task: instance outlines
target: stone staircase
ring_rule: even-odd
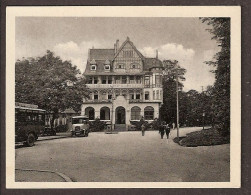
[[[125,131],[126,131],[126,125],[124,124],[115,124],[114,129],[116,131],[120,131],[118,132]]]

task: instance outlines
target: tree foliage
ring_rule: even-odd
[[[217,53],[216,53],[214,57],[211,61],[207,61],[206,64],[213,66],[216,68],[214,72],[215,74],[215,81],[214,85],[212,89],[212,111],[214,122],[217,128],[221,133],[226,135],[230,133],[230,18],[201,18],[202,22],[207,24],[212,28],[207,29],[212,35],[212,39],[217,40],[218,46],[222,49]]]
[[[84,79],[76,77],[80,73],[76,66],[72,66],[71,62],[67,61],[62,61],[60,57],[56,57],[52,51],[48,51],[44,56],[37,58],[30,58],[26,59],[18,60],[15,65],[15,98],[17,102],[21,102],[26,103],[35,104],[49,112],[53,114],[53,121],[59,112],[59,111],[63,111],[67,108],[73,108],[77,112],[80,110],[82,103],[84,97],[88,96],[88,90],[86,87]],[[72,83],[72,85],[68,85],[68,81]]]
[[[171,122],[175,122],[176,120],[176,109],[177,105],[176,98],[176,74],[177,74],[179,82],[178,83],[179,88],[183,88],[183,84],[179,81],[184,81],[185,79],[184,74],[185,76],[186,70],[187,69],[182,68],[178,63],[177,61],[165,60],[163,62],[164,69],[163,86],[163,104],[160,109],[160,113],[161,119],[169,123]],[[182,106],[181,106],[180,110],[183,114],[185,111]],[[181,103],[178,105],[183,105],[185,104]]]

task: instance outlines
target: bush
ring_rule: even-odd
[[[145,127],[146,130],[150,128],[151,124],[146,121],[142,119],[139,121],[130,121],[131,124],[134,125],[136,130],[141,131],[141,127],[143,123],[144,124],[146,128]]]
[[[160,119],[156,119],[150,124],[154,130],[159,130],[162,123]]]
[[[59,125],[55,127],[55,131],[58,132],[65,132],[69,129],[67,129],[67,124],[63,125]]]
[[[230,136],[222,136],[216,129],[210,128],[212,129],[207,129],[199,131],[193,132],[187,134],[186,137],[181,137],[179,141],[180,142],[178,142],[177,137],[174,139],[174,142],[178,143],[183,146],[191,147],[204,146],[218,145],[230,143]]]
[[[103,131],[105,128],[106,123],[102,121],[101,122],[99,118],[97,118],[93,121],[89,122],[90,127],[90,131],[95,132]]]

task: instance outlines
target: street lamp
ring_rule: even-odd
[[[203,131],[204,129],[204,120],[205,116],[205,112],[204,110],[202,115],[203,117]]]

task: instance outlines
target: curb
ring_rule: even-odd
[[[61,137],[57,137],[45,139],[40,139],[39,141],[39,137],[37,141],[36,139],[36,142],[40,141],[44,141],[57,139],[68,138],[70,136],[59,136]],[[40,138],[41,138],[41,137],[40,136]]]
[[[26,169],[16,169],[14,170],[24,171],[28,171],[41,172],[45,172],[52,173],[56,174],[65,180],[65,182],[73,182],[69,177],[62,173],[48,170],[40,170]]]

